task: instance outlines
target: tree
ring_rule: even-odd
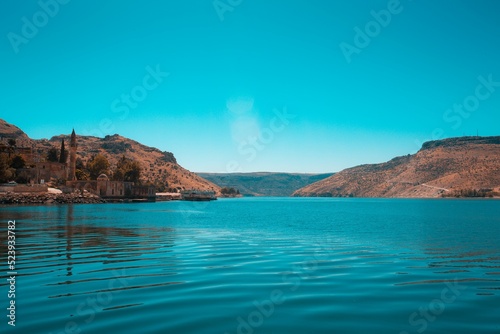
[[[4,155],[0,155],[0,183],[4,183],[10,181],[13,176],[13,174],[12,170],[9,166],[8,159]]]
[[[47,157],[47,161],[53,162],[57,162],[58,160],[58,153],[56,148],[54,147],[52,147],[48,152]]]
[[[82,159],[78,157],[78,159],[77,157],[75,163],[75,167],[78,171],[78,169],[86,169],[85,165]]]
[[[125,156],[121,156],[123,157],[118,161],[116,166],[113,172],[112,179],[112,180],[119,181],[123,181],[125,172],[124,168],[126,164],[127,160]]]
[[[226,195],[239,195],[239,190],[231,187],[224,187],[220,189],[221,193],[221,194]]]
[[[68,154],[68,152],[69,151],[65,150],[65,146],[64,139],[62,139],[60,152],[59,161],[61,163],[66,163]]]
[[[16,140],[12,138],[10,138],[9,140],[8,138],[9,151],[8,155],[10,159],[11,153],[15,152],[14,151],[15,146],[16,148]]]
[[[100,154],[98,154],[91,160],[87,163],[87,168],[89,172],[91,180],[97,179],[98,176],[102,174],[108,174],[110,165],[109,162],[106,157]]]
[[[29,176],[27,172],[26,171],[22,171],[20,172],[16,172],[16,176],[15,181],[18,183],[28,183],[29,181]]]
[[[155,182],[154,186],[156,187],[156,191],[159,192],[166,192],[168,185],[167,183],[159,182]]]
[[[77,180],[90,180],[90,176],[89,172],[85,169],[85,170],[80,169],[76,169],[75,171],[75,175]]]
[[[81,158],[77,158],[75,164],[75,173],[77,180],[90,180],[90,173],[88,169],[86,167]]]
[[[139,182],[141,170],[141,166],[139,162],[134,160],[130,161],[127,165],[127,169],[124,175],[124,181],[127,181],[137,183]]]
[[[118,162],[113,173],[113,180],[124,181],[130,182],[139,183],[140,179],[141,171],[141,165],[138,161],[126,158],[127,157],[123,156]]]
[[[12,160],[10,164],[10,168],[11,167],[17,170],[18,169],[24,168],[26,164],[25,160],[20,155],[16,155]]]

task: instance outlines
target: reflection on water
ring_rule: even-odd
[[[17,223],[18,309],[18,331],[29,333],[77,333],[140,332],[209,333],[363,333],[419,333],[425,331],[432,333],[499,333],[500,329],[498,307],[500,300],[500,220],[497,214],[500,201],[357,200],[317,199],[238,199],[196,204],[179,202],[133,204],[1,207],[1,220],[15,219]],[[5,263],[7,250],[5,233],[0,233],[1,261]],[[1,280],[0,291],[7,288],[6,280]]]

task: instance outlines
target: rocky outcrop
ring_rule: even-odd
[[[106,203],[106,201],[95,195],[88,193],[81,194],[77,193],[64,194],[44,193],[18,193],[9,192],[5,193],[0,193],[0,204],[71,204],[69,203],[78,204],[91,204]]]
[[[2,119],[0,119],[0,137],[3,139],[13,139],[25,142],[27,142],[31,141],[29,138],[21,129],[14,125],[8,123]]]

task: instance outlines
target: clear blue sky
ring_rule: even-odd
[[[401,0],[398,6],[394,1],[263,0],[127,1],[64,0],[56,9],[54,0],[29,1],[5,0],[0,2],[0,117],[19,126],[32,138],[46,138],[63,133],[69,134],[74,126],[77,133],[103,135],[117,133],[148,145],[173,152],[181,165],[193,171],[205,172],[252,171],[329,172],[359,164],[385,161],[395,156],[416,152],[421,142],[433,138],[460,136],[464,134],[500,135],[500,2],[492,0],[464,1]],[[453,109],[453,104],[464,104],[472,111]],[[356,27],[372,36],[357,36]],[[381,12],[379,22],[375,24],[373,12]],[[480,76],[491,83],[486,86],[479,80]]]

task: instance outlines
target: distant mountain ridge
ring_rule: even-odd
[[[122,156],[139,161],[142,165],[141,180],[158,185],[162,184],[172,189],[188,189],[213,190],[220,194],[220,187],[187,170],[178,164],[172,152],[163,152],[156,148],[147,146],[135,141],[116,134],[102,138],[90,136],[79,136],[77,130],[77,157],[86,163],[93,155],[100,154],[105,156],[113,167]],[[59,149],[63,138],[68,146],[70,140],[69,133],[72,129],[68,129],[68,135],[56,135],[49,139],[31,139],[19,128],[0,119],[0,137],[5,146],[8,139],[15,139],[17,147],[28,147],[32,149],[34,159],[44,160],[49,149],[53,147]]]
[[[268,172],[258,172],[254,173],[196,173],[202,177],[214,183],[221,187],[231,187],[236,188],[245,196],[265,196],[286,197],[291,196],[294,191],[307,185],[331,176],[333,173],[317,174],[285,173]]]
[[[398,157],[384,163],[362,165],[346,169],[328,178],[302,188],[294,192],[293,196],[370,197],[439,197],[459,191],[464,191],[468,189],[484,189],[500,191],[500,136],[492,137],[462,137],[426,142],[416,154]]]

